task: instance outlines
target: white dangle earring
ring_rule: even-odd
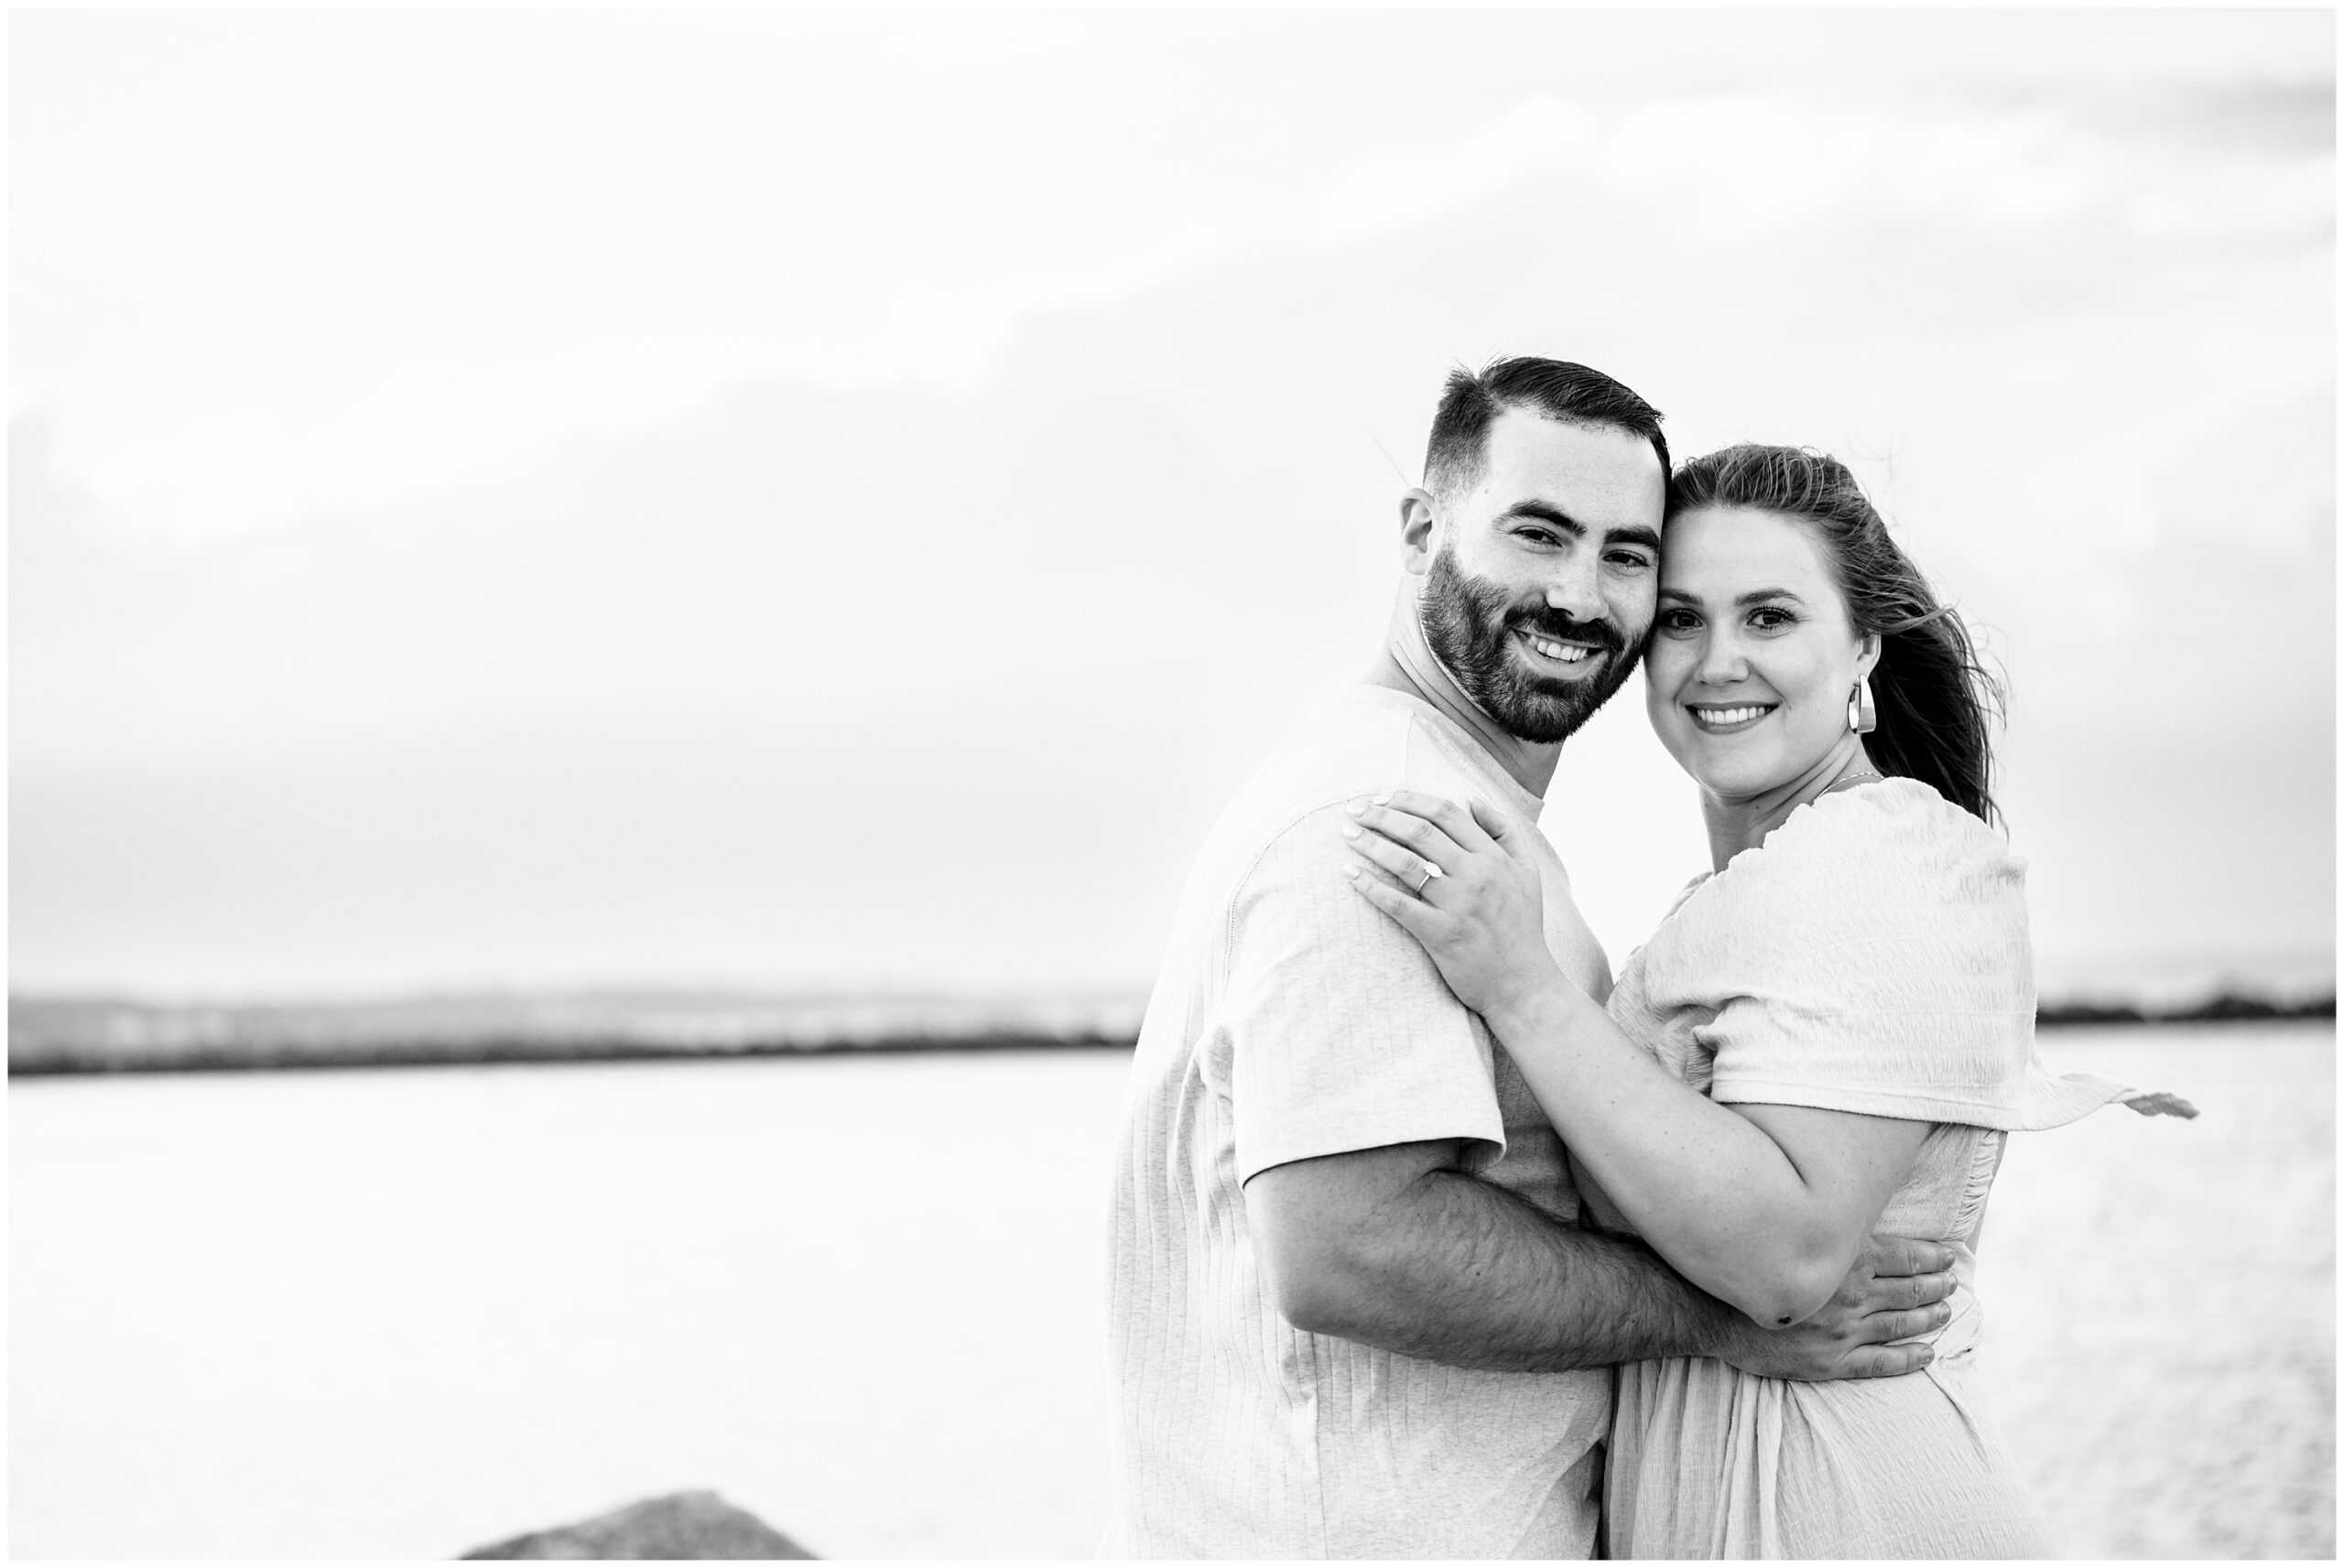
[[[1848,708],[1848,728],[1856,734],[1865,734],[1873,731],[1877,723],[1876,711],[1867,678],[1861,676],[1851,689]]]

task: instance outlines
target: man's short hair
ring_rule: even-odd
[[[1671,474],[1671,459],[1660,427],[1663,416],[1627,386],[1596,370],[1572,362],[1527,356],[1493,361],[1477,373],[1460,366],[1449,374],[1432,427],[1424,467],[1425,488],[1440,496],[1452,495],[1471,488],[1485,472],[1486,431],[1503,410],[1525,407],[1549,418],[1576,425],[1613,427],[1649,440],[1658,457],[1664,481]]]

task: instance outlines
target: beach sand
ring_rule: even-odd
[[[2055,1068],[2101,1072],[2196,1099],[2202,1116],[2185,1123],[2108,1109],[2066,1130],[2013,1138],[1991,1204],[1980,1261],[1980,1292],[1988,1314],[1987,1375],[2008,1437],[2034,1482],[2064,1551],[2072,1557],[2332,1557],[2335,1553],[2335,1068],[2332,1028],[2208,1028],[2058,1032],[2042,1042]]]
[[[24,1557],[439,1557],[663,1492],[711,1487],[826,1556],[1086,1557],[1107,1507],[1102,1223],[1127,1057],[1101,1051],[917,1057],[318,1072],[19,1082],[10,1089],[10,1549]],[[2063,1033],[2046,1041],[2057,1062],[2188,1094],[2206,1112],[2188,1124],[2104,1111],[2077,1128],[2014,1139],[1980,1252],[1989,1377],[2012,1442],[2073,1557],[2333,1555],[2334,1030],[2299,1025]]]

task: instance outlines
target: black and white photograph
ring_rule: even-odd
[[[14,1560],[890,1559],[2331,1559],[2336,1555],[2337,47],[2335,9],[11,7],[6,17],[9,665],[6,1546]]]

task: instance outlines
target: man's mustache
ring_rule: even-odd
[[[1570,642],[1597,646],[1614,655],[1626,650],[1625,637],[1607,620],[1580,620],[1548,608],[1517,612],[1507,621],[1508,627],[1529,632],[1554,640]]]

